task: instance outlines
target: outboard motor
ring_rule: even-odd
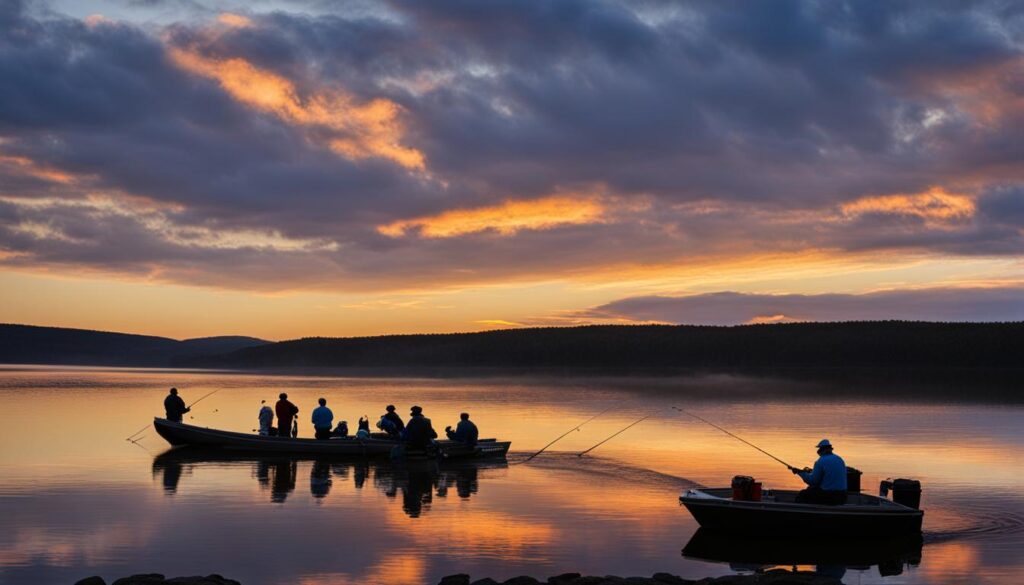
[[[847,466],[847,491],[850,493],[859,493],[861,490],[861,478],[862,472],[855,468]]]
[[[883,480],[880,485],[880,497],[887,497],[890,489],[893,491],[892,500],[896,503],[915,509],[920,509],[921,485],[918,480],[906,479],[901,478],[893,480]]]

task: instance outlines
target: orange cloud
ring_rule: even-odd
[[[448,238],[492,230],[505,237],[524,230],[542,230],[568,225],[603,223],[605,219],[606,206],[596,197],[558,195],[533,200],[509,200],[497,205],[472,209],[457,209],[443,212],[437,215],[397,221],[377,228],[378,233],[392,237],[400,237],[412,232],[427,238]]]
[[[910,215],[936,222],[949,222],[965,219],[974,215],[976,208],[974,201],[968,196],[949,193],[938,186],[924,193],[910,194],[898,194],[864,197],[843,205],[841,209],[844,216],[855,217],[870,214]]]
[[[72,175],[44,165],[37,163],[26,157],[5,155],[0,155],[0,172],[7,172],[36,178],[63,184],[69,184],[74,180]]]
[[[220,14],[217,19],[220,24],[233,28],[249,28],[255,25],[252,20],[245,16],[237,14],[224,12]]]
[[[171,60],[179,67],[193,74],[215,80],[235,99],[257,110],[274,115],[292,124],[331,129],[336,135],[327,140],[327,146],[340,155],[355,160],[374,157],[388,159],[410,170],[425,170],[425,159],[421,151],[402,145],[404,127],[399,119],[402,109],[398,104],[386,99],[376,99],[361,104],[348,93],[337,89],[325,90],[303,98],[290,80],[238,58],[222,59],[207,58],[193,51],[173,47],[170,51]],[[229,21],[238,21],[229,17]]]

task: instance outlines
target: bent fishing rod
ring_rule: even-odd
[[[579,431],[581,427],[613,409],[618,404],[615,404],[595,415],[561,435],[546,445],[541,449],[527,458],[524,463],[531,460],[542,453],[563,438],[575,431]]]
[[[634,426],[645,420],[652,415],[645,415],[645,416],[635,421],[629,425],[613,434],[590,448],[577,454],[577,457],[581,457],[587,453],[593,450]]]
[[[692,417],[713,427],[755,449],[784,465],[791,470],[797,469],[779,458],[754,444],[740,437],[718,425],[707,420],[697,415],[672,405],[673,409]]]

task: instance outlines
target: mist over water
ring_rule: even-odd
[[[787,382],[750,376],[658,379],[405,379],[306,377],[120,369],[5,367],[0,370],[0,393],[8,412],[0,431],[0,583],[69,583],[93,573],[109,579],[143,571],[177,575],[219,573],[247,584],[349,582],[429,583],[456,571],[502,579],[521,574],[543,577],[572,570],[590,574],[648,575],[661,570],[694,578],[751,570],[750,564],[682,555],[698,526],[676,500],[681,490],[697,485],[723,486],[736,474],[753,475],[767,487],[798,488],[800,481],[775,461],[705,425],[678,415],[670,406],[685,406],[798,466],[813,463],[815,442],[828,436],[848,464],[863,470],[863,490],[874,493],[881,478],[910,477],[923,482],[924,546],[901,559],[898,572],[873,562],[841,563],[845,583],[1007,583],[1024,569],[1024,496],[1020,492],[1024,468],[1024,408],[1019,401],[971,400],[986,393],[983,381],[928,401],[919,386],[911,395],[851,392],[847,383]],[[168,445],[150,430],[136,446],[123,440],[162,412],[162,399],[173,384],[188,403],[217,388],[222,390],[198,404],[187,423],[245,432],[255,429],[260,400],[274,401],[283,390],[300,409],[300,436],[313,434],[308,418],[319,396],[352,428],[361,414],[376,419],[393,402],[405,418],[410,405],[419,404],[440,430],[468,410],[484,435],[513,441],[508,463],[452,465],[224,456],[168,451]],[[609,407],[613,409],[531,462],[524,458],[573,426]],[[653,416],[582,458],[575,455],[649,413]],[[792,558],[806,558],[811,551],[793,550]]]

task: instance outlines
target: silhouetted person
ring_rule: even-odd
[[[164,404],[167,420],[175,422],[182,422],[183,414],[191,411],[185,404],[182,398],[178,394],[177,388],[171,387],[169,394],[165,399]]]
[[[369,419],[365,415],[360,418],[357,424],[357,431],[355,437],[361,439],[367,439],[371,438],[369,423]]]
[[[313,424],[315,433],[315,439],[329,440],[332,434],[333,414],[331,410],[326,406],[327,400],[322,397],[318,399],[319,406],[313,410],[311,420]]]
[[[289,401],[287,393],[281,393],[278,401],[275,406],[275,410],[278,420],[278,435],[282,437],[287,437],[291,436],[292,424],[293,418],[298,414],[299,410],[294,404]]]
[[[446,435],[448,439],[460,442],[470,446],[476,446],[479,434],[476,426],[473,422],[469,420],[469,414],[464,412],[460,414],[460,420],[454,432],[450,426],[446,427]]]
[[[432,425],[431,420],[422,414],[422,408],[414,405],[411,409],[411,416],[406,428],[406,440],[409,445],[415,447],[424,447],[430,443],[432,439],[437,438],[437,434]]]
[[[794,474],[799,475],[808,486],[798,494],[796,502],[801,503],[836,505],[844,504],[847,499],[847,472],[844,460],[833,453],[833,447],[828,439],[822,439],[817,445],[818,460],[814,464],[813,470],[809,469],[801,470],[791,466],[790,469]]]
[[[382,417],[382,423],[381,428],[393,438],[398,438],[405,429],[405,424],[400,416],[395,412],[397,408],[393,405],[388,405],[386,408],[386,412]],[[389,426],[383,421],[385,421],[391,425]]]
[[[344,437],[348,437],[349,431],[347,421],[340,421],[337,425],[332,432],[332,436]]]
[[[272,409],[265,404],[265,399],[261,403],[261,408],[258,415],[259,425],[259,435],[266,436],[270,434],[270,430],[273,424],[274,413]]]

